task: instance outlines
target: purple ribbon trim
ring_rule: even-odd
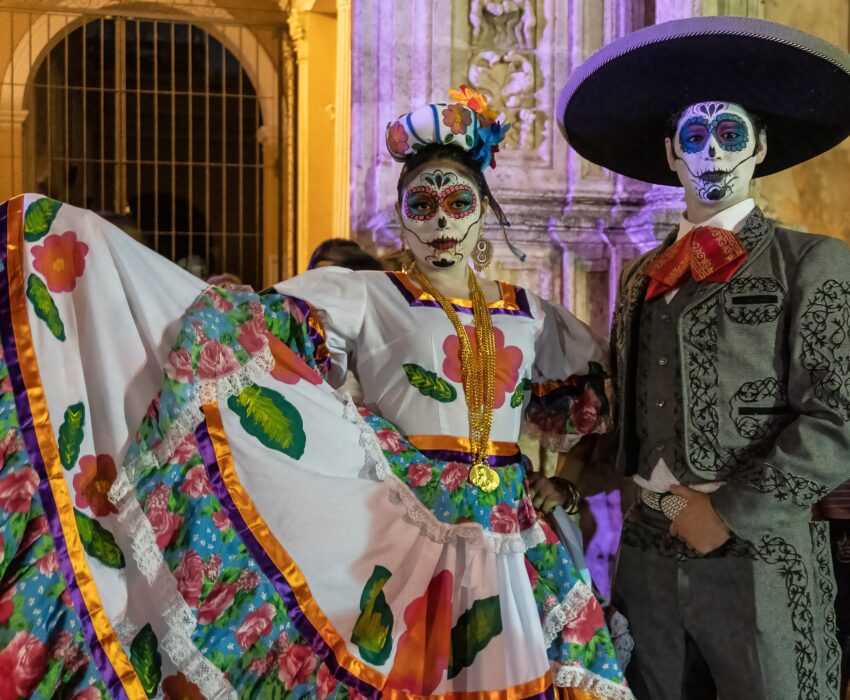
[[[120,678],[113,667],[98,638],[90,618],[89,612],[77,583],[75,574],[68,552],[57,509],[40,449],[18,357],[11,312],[7,261],[8,247],[8,201],[0,206],[0,262],[4,268],[0,278],[0,337],[13,388],[20,430],[31,462],[40,479],[38,490],[56,549],[60,569],[96,666],[111,695],[122,700],[128,697]]]
[[[381,691],[356,677],[347,670],[340,666],[331,648],[322,638],[300,608],[290,585],[282,573],[266,553],[245,522],[232,500],[222,478],[213,445],[204,421],[200,423],[196,429],[195,434],[206,469],[215,494],[246,547],[284,602],[293,623],[317,655],[321,657],[337,680],[356,689],[366,696],[377,700],[381,695]]]
[[[472,454],[465,451],[439,450],[428,450],[415,448],[422,454],[429,459],[450,462],[457,462],[467,464],[472,464]],[[488,464],[492,467],[504,467],[520,463],[521,461],[521,452],[517,451],[514,455],[504,456],[488,455],[487,460]]]
[[[300,310],[304,317],[304,325],[306,329],[307,335],[313,345],[314,350],[320,346],[326,344],[326,339],[314,327],[309,324],[309,317],[315,313],[309,303],[302,299],[296,297],[288,296],[286,298],[297,308]],[[328,357],[321,361],[317,361],[317,364],[322,365],[321,370],[325,376],[330,369],[330,358]]]
[[[525,290],[515,287],[516,291],[516,300],[518,309],[492,308],[489,309],[491,315],[504,315],[532,317]],[[419,300],[400,282],[395,274],[391,272],[386,273],[389,279],[402,295],[411,307],[424,307],[441,309],[439,303],[433,300]],[[455,304],[451,305],[456,311],[465,313],[472,314],[472,308]]]

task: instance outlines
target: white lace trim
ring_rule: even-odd
[[[161,648],[166,652],[176,667],[208,698],[236,700],[237,694],[222,672],[199,651],[191,639],[197,623],[194,614],[177,589],[177,584],[156,543],[156,537],[152,527],[135,497],[135,493],[124,469],[119,467],[117,478],[109,493],[109,498],[118,510],[117,518],[129,533],[134,561],[152,589],[164,603],[161,609],[162,618],[169,629],[160,641]]]
[[[162,613],[169,630],[159,642],[172,661],[201,692],[206,698],[236,700],[236,692],[223,673],[199,651],[191,639],[197,623],[195,615],[178,591],[176,582],[157,545],[154,531],[137,500],[134,487],[140,475],[149,469],[167,463],[180,443],[194,431],[203,418],[201,406],[212,401],[221,401],[240,392],[266,375],[274,368],[275,361],[268,345],[247,363],[232,374],[213,380],[202,381],[194,385],[192,395],[155,449],[142,451],[124,462],[107,496],[118,510],[118,518],[129,532],[134,559],[140,571],[164,602]]]
[[[170,426],[160,443],[152,451],[144,451],[125,461],[124,465],[130,484],[135,484],[141,474],[150,468],[165,464],[174,453],[179,444],[189,435],[193,433],[203,419],[202,406],[213,401],[221,401],[238,394],[246,388],[260,380],[274,368],[276,362],[267,344],[264,349],[256,354],[249,362],[233,373],[214,380],[201,381],[194,385],[192,394],[186,404]]]
[[[543,629],[545,642],[547,647],[561,634],[564,629],[575,623],[587,603],[594,595],[590,587],[582,581],[578,581],[570,590],[562,601],[548,612],[545,620]]]
[[[337,393],[337,397],[344,402],[343,416],[360,429],[360,444],[366,453],[366,462],[361,477],[387,482],[390,489],[390,501],[404,508],[406,521],[418,527],[421,533],[431,541],[443,544],[463,539],[468,545],[484,547],[496,553],[522,553],[545,541],[545,534],[538,521],[527,530],[511,533],[495,533],[485,529],[478,523],[451,524],[440,521],[431,510],[424,506],[407,485],[393,473],[375,433],[363,419],[349,396]]]
[[[585,668],[580,666],[560,665],[555,676],[555,684],[560,687],[575,688],[586,691],[603,700],[635,700],[631,691],[627,686],[615,683],[593,673]]]

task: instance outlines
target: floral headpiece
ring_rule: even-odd
[[[497,122],[498,113],[488,106],[488,101],[485,96],[466,85],[461,85],[459,90],[451,89],[448,93],[453,103],[432,103],[402,116],[387,125],[386,140],[388,151],[395,160],[400,161],[426,147],[437,144],[457,146],[468,152],[482,171],[487,167],[496,168],[495,155],[510,125]]]

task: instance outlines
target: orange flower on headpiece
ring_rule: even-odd
[[[464,84],[460,86],[460,90],[450,89],[448,92],[450,98],[457,103],[464,104],[481,117],[489,122],[495,122],[499,115],[495,110],[488,106],[488,99],[481,93]]]

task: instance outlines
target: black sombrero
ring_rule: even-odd
[[[850,54],[822,40],[786,26],[755,19],[736,17],[700,17],[663,23],[630,34],[600,49],[572,73],[560,96],[557,115],[561,129],[571,146],[584,158],[623,175],[658,184],[679,185],[677,175],[668,168],[663,145],[665,123],[676,112],[693,103],[718,100],[737,103],[762,118],[768,132],[768,152],[765,161],[756,168],[755,177],[776,173],[830,149],[850,134]]]

